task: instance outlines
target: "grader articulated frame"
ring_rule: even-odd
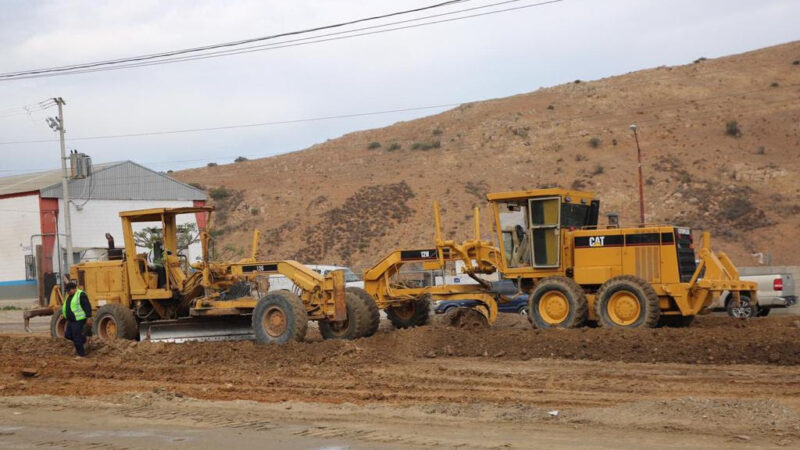
[[[124,252],[115,260],[79,263],[70,268],[70,277],[88,294],[94,312],[92,331],[102,339],[134,339],[167,341],[253,339],[263,343],[282,343],[292,340],[302,340],[306,333],[308,320],[318,320],[323,337],[352,339],[373,333],[372,324],[378,316],[378,311],[363,291],[346,287],[343,272],[333,272],[324,276],[295,261],[267,261],[258,259],[258,231],[254,233],[252,255],[237,262],[209,262],[209,235],[204,232],[201,239],[202,260],[192,265],[193,271],[184,271],[177,244],[176,216],[183,214],[212,214],[213,207],[193,207],[189,208],[158,208],[120,213],[125,243]],[[132,225],[146,222],[160,223],[163,233],[163,269],[150,264],[146,253],[137,254]],[[60,312],[64,297],[57,285],[51,293],[49,307],[25,313],[26,329],[30,316],[54,314],[51,323],[51,335],[63,336],[64,324]],[[299,292],[269,291],[269,275],[284,275],[295,283]]]
[[[627,328],[689,325],[696,315],[705,313],[714,298],[724,291],[731,291],[735,302],[756,302],[756,283],[741,281],[733,262],[722,252],[711,251],[709,233],[703,233],[703,246],[697,255],[700,261],[697,265],[691,230],[665,225],[645,225],[623,229],[613,222],[604,227],[598,226],[599,202],[591,193],[560,189],[539,190],[488,194],[497,246],[481,240],[478,209],[475,210],[475,238],[459,244],[442,239],[438,205],[434,204],[436,241],[433,249],[395,251],[365,273],[365,288],[390,318],[402,311],[406,326],[420,325],[427,316],[428,300],[476,300],[479,305],[476,309],[488,325],[496,320],[497,303],[510,299],[492,291],[491,286],[477,275],[499,272],[502,277],[514,281],[518,294],[528,294],[528,316],[534,326],[540,328],[572,328],[591,322],[606,326]],[[428,284],[412,286],[397,281],[403,264],[421,260],[424,270],[441,271],[448,262],[461,261],[463,273],[475,279],[478,284],[468,285]]]

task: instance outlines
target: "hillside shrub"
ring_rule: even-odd
[[[740,130],[738,122],[734,120],[733,120],[726,122],[726,134],[733,137],[739,137],[741,134],[741,130]]]
[[[216,167],[218,164],[214,162],[209,162],[207,165],[207,167]]]
[[[381,146],[380,142],[374,141],[368,144],[367,148],[371,150],[376,149],[381,147]]]
[[[426,151],[432,149],[437,149],[441,147],[441,144],[439,140],[436,140],[431,142],[415,142],[412,146],[412,150],[417,150]]]
[[[226,198],[230,196],[230,192],[223,186],[213,188],[209,191],[209,195],[213,200],[218,201]]]
[[[588,144],[593,148],[597,148],[601,145],[601,141],[600,139],[596,137],[593,137],[589,139]]]
[[[236,163],[247,161],[249,159],[243,156],[239,156],[233,161]]]
[[[392,143],[388,148],[387,150],[390,151],[395,151],[401,149],[401,145],[398,143]]]

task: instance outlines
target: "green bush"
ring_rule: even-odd
[[[412,146],[412,150],[419,150],[426,151],[432,149],[437,149],[441,147],[441,142],[438,140],[431,142],[415,142]]]
[[[252,216],[253,215],[257,215],[260,213],[260,209],[256,207],[251,207],[249,210]]]
[[[438,135],[437,136],[442,134],[444,132],[439,128],[437,128],[432,131],[433,136],[434,135]]]
[[[381,146],[380,142],[374,141],[370,143],[369,143],[367,148],[371,150],[374,149],[380,148]]]
[[[207,167],[216,167],[218,164],[214,162],[211,162],[207,164]]]
[[[233,161],[236,163],[247,161],[249,159],[243,156],[239,156]]]
[[[209,191],[209,195],[213,200],[218,201],[226,198],[231,195],[229,191],[223,186],[213,188]]]
[[[388,151],[395,151],[401,149],[401,145],[397,143],[393,143],[388,147]]]
[[[588,144],[593,148],[597,148],[601,145],[601,141],[600,139],[596,137],[593,137],[589,139]]]
[[[741,136],[741,130],[740,130],[738,122],[734,120],[726,122],[726,134],[730,136],[737,137]]]

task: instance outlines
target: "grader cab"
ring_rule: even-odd
[[[386,311],[423,309],[422,299],[446,300],[472,298],[482,305],[477,308],[487,323],[494,323],[498,302],[509,301],[508,297],[493,292],[491,285],[481,280],[477,275],[498,271],[502,277],[514,281],[518,291],[529,295],[528,313],[532,324],[539,328],[572,328],[592,322],[605,326],[627,328],[689,325],[697,314],[703,313],[714,298],[724,291],[732,292],[735,300],[742,303],[757,302],[755,283],[740,281],[738,272],[726,254],[711,252],[709,233],[703,233],[703,246],[697,255],[701,263],[696,264],[693,237],[690,229],[664,225],[643,225],[638,227],[622,228],[613,221],[605,226],[598,226],[599,202],[591,193],[562,189],[535,190],[488,194],[497,246],[481,240],[477,208],[475,238],[461,243],[442,240],[438,207],[435,207],[436,247],[425,252],[430,257],[426,268],[441,271],[449,260],[461,260],[466,274],[476,279],[477,284],[469,286],[434,285],[410,289],[392,281],[406,262],[402,256],[412,254],[407,250],[396,251],[365,274],[365,288]]]
[[[102,339],[131,339],[172,341],[253,339],[262,343],[282,343],[305,338],[308,320],[317,320],[323,338],[353,339],[375,333],[372,324],[378,320],[378,311],[362,290],[345,287],[343,272],[333,272],[324,276],[295,261],[271,261],[258,259],[258,232],[254,233],[252,256],[236,262],[211,262],[208,257],[209,235],[202,233],[202,258],[187,270],[178,247],[176,216],[184,214],[212,214],[212,207],[192,207],[188,208],[160,208],[120,213],[125,244],[123,251],[109,251],[110,260],[78,263],[70,268],[70,276],[89,296],[93,310],[93,333]],[[160,226],[163,231],[163,243],[152,259],[147,252],[139,253],[134,238],[134,227],[148,223]],[[35,315],[53,314],[50,333],[55,337],[63,336],[63,318],[60,313],[63,297],[59,287],[54,287],[47,309],[25,313],[26,320]],[[287,290],[269,291],[269,276],[279,274],[289,278],[297,288],[293,292]],[[155,265],[152,260],[159,259],[161,264]]]

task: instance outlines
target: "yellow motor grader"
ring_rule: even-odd
[[[81,262],[70,267],[70,279],[88,294],[93,310],[92,333],[102,339],[133,339],[181,342],[187,340],[227,340],[254,339],[261,343],[281,343],[304,340],[308,320],[318,321],[321,334],[327,339],[336,338],[353,339],[374,333],[373,324],[379,320],[378,310],[365,292],[356,288],[345,288],[343,272],[332,272],[324,276],[295,261],[266,261],[257,259],[258,231],[254,233],[252,255],[237,262],[211,262],[208,257],[209,235],[204,231],[201,236],[202,258],[188,270],[178,250],[176,216],[183,214],[212,214],[213,207],[187,207],[183,208],[161,208],[120,212],[125,245],[123,249],[110,249],[108,261]],[[153,265],[148,260],[148,253],[138,253],[134,238],[134,224],[158,223],[163,231],[163,265]],[[31,317],[52,314],[51,336],[63,337],[65,324],[60,312],[64,296],[57,285],[51,293],[48,307],[24,312],[26,330]],[[269,292],[269,276],[280,274],[291,280],[298,289],[294,292],[283,290]]]
[[[602,326],[628,328],[689,325],[697,314],[704,313],[714,298],[724,291],[731,291],[735,302],[756,304],[757,284],[740,280],[738,272],[725,253],[711,251],[709,233],[703,233],[703,245],[696,256],[691,229],[665,225],[646,225],[622,228],[613,219],[607,226],[598,226],[599,202],[592,193],[555,188],[487,194],[497,245],[480,240],[479,210],[475,209],[475,238],[461,243],[442,239],[438,204],[434,208],[436,231],[435,247],[421,250],[402,250],[394,252],[365,273],[365,289],[398,327],[424,324],[428,317],[429,300],[476,300],[479,321],[489,325],[496,320],[498,302],[511,300],[507,295],[501,295],[478,275],[496,273],[515,284],[517,295],[528,294],[528,317],[534,326],[540,328],[573,328],[592,322]],[[472,285],[453,285],[418,282],[414,284],[402,279],[403,265],[421,260],[423,271],[442,271],[454,261],[461,261],[464,273],[477,281]],[[474,313],[467,322],[459,318],[457,325],[476,324]]]

